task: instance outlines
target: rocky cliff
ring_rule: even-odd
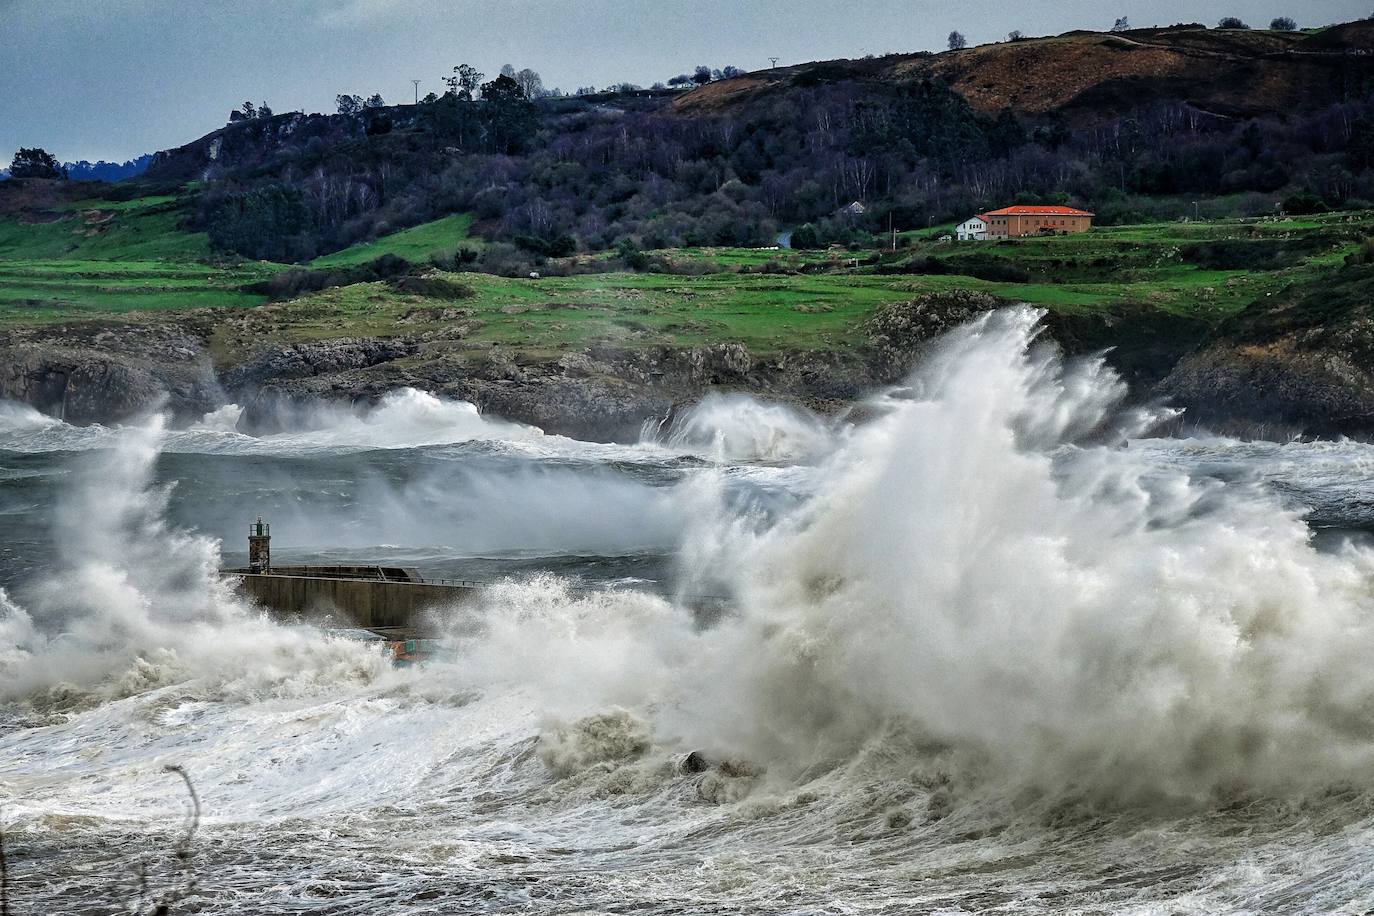
[[[169,320],[72,323],[10,334],[0,352],[0,397],[20,401],[74,423],[121,422],[155,410],[167,410],[176,420],[188,421],[229,402],[243,404],[242,432],[265,433],[301,426],[320,405],[365,405],[402,386],[475,403],[484,410],[554,432],[593,440],[634,440],[646,420],[664,417],[713,389],[742,390],[827,411],[842,409],[880,386],[899,380],[929,341],[983,311],[1008,304],[987,295],[955,291],[882,306],[865,328],[866,343],[846,351],[791,351],[760,359],[736,342],[694,347],[593,347],[537,359],[492,346],[460,345],[428,336],[355,337],[250,347],[243,356],[228,358],[221,351],[227,333],[256,337],[256,322],[271,321],[270,311],[192,314]],[[1201,324],[1152,313],[1124,312],[1085,316],[1047,316],[1047,333],[1072,355],[1111,350],[1111,359],[1140,392],[1147,392],[1207,330]],[[461,345],[461,321],[453,329]]]
[[[1157,388],[1156,395],[1186,409],[1190,420],[1213,428],[1270,436],[1298,434],[1374,436],[1374,265],[1350,265],[1339,271],[1318,288],[1294,288],[1254,304],[1216,329],[1197,349],[1184,357]]]

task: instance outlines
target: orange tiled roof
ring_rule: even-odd
[[[1063,206],[1012,206],[980,214],[984,217],[995,215],[999,216],[1006,215],[1046,215],[1069,216],[1091,216],[1096,215],[1091,212]]]

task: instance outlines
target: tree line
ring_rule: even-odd
[[[1277,16],[1270,21],[1269,30],[1287,32],[1297,31],[1299,27],[1295,19],[1288,16]],[[1216,28],[1226,30],[1248,30],[1252,28],[1237,16],[1224,16],[1218,22]],[[956,30],[950,32],[947,39],[947,50],[961,50],[967,47],[967,40],[962,32]],[[1131,30],[1130,17],[1122,16],[1116,19],[1110,29],[1111,33],[1121,33]],[[1027,37],[1021,30],[1011,30],[1006,38],[1010,41],[1019,41]],[[1203,24],[1197,23],[1195,27],[1206,28]]]
[[[453,93],[422,107],[406,130],[342,142],[317,142],[305,133],[276,158],[215,179],[202,196],[201,218],[216,246],[256,257],[299,260],[454,212],[471,212],[487,237],[537,255],[611,249],[626,241],[641,249],[679,246],[772,244],[780,232],[809,224],[818,244],[855,239],[891,223],[908,228],[956,220],[989,206],[1020,202],[1064,202],[1092,208],[1106,224],[1186,216],[1203,199],[1211,215],[1272,213],[1276,203],[1291,210],[1374,205],[1374,85],[1352,85],[1344,102],[1285,117],[1238,120],[1208,114],[1181,103],[1150,104],[1089,126],[1075,126],[1061,116],[982,115],[939,80],[919,79],[896,85],[813,81],[799,74],[790,89],[714,117],[680,118],[659,104],[571,107],[557,99],[529,100],[520,86],[507,76],[477,86],[478,106]],[[847,209],[855,200],[866,202],[863,214]]]

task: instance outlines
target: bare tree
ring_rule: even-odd
[[[956,30],[949,33],[948,40],[948,46],[949,50],[957,50],[964,49],[967,45],[967,41],[964,35],[960,32]]]
[[[542,96],[544,88],[541,77],[537,72],[529,68],[524,68],[515,73],[512,77],[521,88],[527,98],[532,99]]]
[[[1008,33],[1008,41],[1015,42],[1021,40],[1024,38],[1023,32],[1019,30],[1013,30]]]
[[[1111,29],[1112,32],[1123,32],[1129,30],[1130,28],[1129,18],[1126,16],[1122,16],[1116,19]]]

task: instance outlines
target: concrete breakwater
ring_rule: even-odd
[[[417,632],[423,627],[425,614],[432,609],[475,600],[481,589],[480,583],[451,580],[423,579],[412,569],[393,567],[338,566],[334,567],[303,566],[262,569],[225,569],[222,574],[234,581],[242,593],[270,611],[285,614],[333,614],[360,628]]]

